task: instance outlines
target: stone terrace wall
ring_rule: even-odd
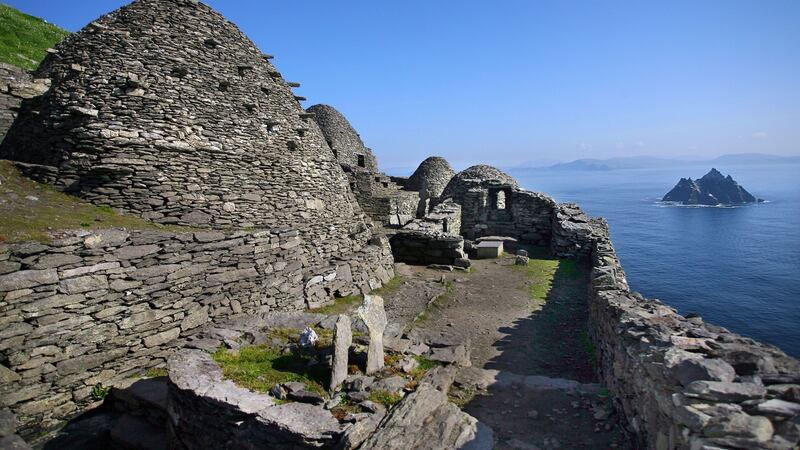
[[[507,236],[517,238],[522,242],[534,245],[547,245],[551,240],[555,202],[550,197],[539,193],[509,188],[502,188],[506,196],[506,209],[500,210],[496,209],[490,194],[495,187],[473,188],[463,194],[462,213],[462,232],[469,239],[475,239],[482,236]]]
[[[376,288],[392,276],[392,260],[386,241],[378,239],[346,258],[333,260],[328,267],[310,267],[298,230],[169,233],[161,231],[129,231],[110,229],[90,233],[76,231],[49,244],[31,243],[0,245],[0,407],[10,406],[20,421],[20,434],[30,437],[69,417],[90,402],[90,391],[97,382],[109,385],[161,363],[197,326],[232,314],[278,310],[302,310],[308,306],[328,302],[334,293],[344,295]]]
[[[621,412],[642,448],[663,449],[793,449],[800,445],[800,362],[776,348],[730,332],[723,328],[706,323],[700,317],[686,318],[657,300],[647,299],[630,290],[610,238],[605,220],[588,219],[576,205],[559,205],[554,220],[554,252],[573,257],[588,255],[592,262],[592,274],[590,304],[590,333],[595,344],[601,378],[612,394],[617,410]]]
[[[420,200],[420,192],[405,190],[392,181],[389,177],[379,173],[361,172],[348,173],[351,180],[351,187],[362,210],[375,222],[384,225],[402,226],[417,217],[418,207]]]

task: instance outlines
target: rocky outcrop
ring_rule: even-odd
[[[687,205],[705,205],[709,206],[724,205],[738,205],[752,203],[760,201],[737,183],[730,175],[725,176],[713,168],[699,180],[693,180],[689,178],[681,178],[677,185],[661,199],[666,202],[677,202]]]

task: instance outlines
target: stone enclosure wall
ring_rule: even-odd
[[[447,201],[436,206],[423,219],[416,219],[407,224],[390,238],[390,242],[395,261],[413,264],[435,264],[452,265],[465,268],[471,266],[464,250],[464,238],[458,234],[461,222],[461,206],[451,201]]]
[[[575,205],[566,204],[556,207],[552,248],[557,255],[572,257],[588,256],[593,264],[590,291],[590,333],[596,348],[596,355],[602,381],[609,388],[616,407],[642,448],[661,449],[795,449],[800,443],[800,362],[774,347],[765,345],[704,322],[700,317],[687,318],[657,300],[647,299],[630,289],[608,234],[608,227],[604,220],[590,219]]]
[[[276,310],[299,310],[330,302],[333,295],[346,295],[377,288],[392,277],[392,260],[386,240],[378,239],[346,258],[334,260],[329,267],[311,268],[298,230],[252,231],[203,231],[180,233],[110,229],[93,232],[71,233],[49,244],[31,243],[0,245],[0,408],[10,406],[19,420],[19,432],[28,438],[70,417],[91,401],[89,392],[96,383],[109,385],[159,364],[197,326],[232,314]]]

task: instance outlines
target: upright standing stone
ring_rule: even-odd
[[[347,376],[349,349],[352,343],[352,339],[351,322],[349,316],[345,315],[339,315],[334,327],[334,349],[333,364],[330,385],[330,390],[332,393]]]
[[[365,295],[364,301],[361,307],[358,308],[357,312],[368,328],[370,340],[368,350],[367,366],[366,373],[371,374],[381,370],[384,366],[383,335],[387,322],[383,299],[379,296]]]

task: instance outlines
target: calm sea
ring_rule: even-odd
[[[738,333],[778,346],[791,355],[800,357],[800,164],[785,165],[717,166],[725,175],[730,174],[755,196],[767,200],[764,204],[732,208],[666,206],[657,202],[682,177],[699,178],[709,170],[709,166],[689,166],[677,168],[622,170],[597,172],[577,171],[564,172],[530,169],[509,171],[525,189],[545,192],[560,202],[578,202],[590,215],[606,217],[609,221],[612,238],[632,288],[649,297],[655,297],[676,308],[683,314],[697,312],[706,320]]]

